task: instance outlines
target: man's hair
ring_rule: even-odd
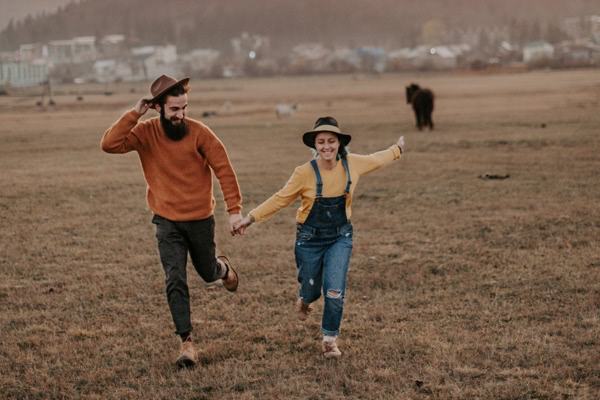
[[[187,93],[188,91],[188,87],[180,84],[175,86],[165,93],[160,97],[157,99],[156,104],[160,105],[161,107],[162,108],[166,102],[167,97],[170,96],[178,97],[179,96]]]

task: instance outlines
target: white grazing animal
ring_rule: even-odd
[[[279,118],[286,116],[290,116],[294,114],[297,110],[299,105],[295,104],[279,104],[275,106],[276,115],[278,119]]]

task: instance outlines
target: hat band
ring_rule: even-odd
[[[320,125],[314,129],[314,132],[326,131],[327,132],[341,133],[340,129],[336,126],[332,125]]]

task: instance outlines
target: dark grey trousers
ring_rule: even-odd
[[[202,220],[179,222],[169,220],[158,215],[154,215],[152,221],[156,226],[156,235],[160,257],[166,275],[166,292],[169,306],[176,329],[177,334],[192,332],[189,295],[186,270],[188,253],[197,272],[205,282],[212,282],[220,279],[220,267],[216,261],[215,252],[214,232],[215,222],[213,216]]]

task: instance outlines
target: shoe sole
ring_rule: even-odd
[[[229,272],[233,272],[235,276],[235,280],[233,284],[233,286],[228,286],[227,282],[226,281],[222,279],[223,286],[229,291],[234,293],[237,289],[239,284],[239,277],[237,273],[232,264],[226,256],[218,256],[217,259],[223,259],[229,267]]]

